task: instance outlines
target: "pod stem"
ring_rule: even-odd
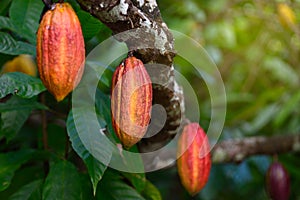
[[[46,7],[50,9],[53,3],[52,0],[42,0]]]

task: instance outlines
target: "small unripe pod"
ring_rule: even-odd
[[[281,163],[277,162],[274,162],[269,168],[266,175],[266,185],[267,191],[272,200],[287,200],[289,199],[290,191],[290,181],[288,173]]]

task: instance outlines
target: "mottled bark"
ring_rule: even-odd
[[[167,26],[163,21],[161,17],[160,11],[155,0],[77,0],[83,9],[90,13],[97,18],[111,29],[116,39],[126,43],[129,51],[133,51],[133,54],[144,62],[144,64],[161,64],[168,67],[156,68],[155,75],[156,73],[160,84],[153,84],[153,104],[158,104],[163,106],[167,114],[166,123],[160,132],[151,137],[143,139],[139,144],[140,152],[149,152],[158,149],[162,147],[175,136],[181,121],[184,111],[182,89],[175,81],[173,71],[173,58],[175,55],[174,42],[173,37]],[[117,34],[130,30],[130,34]],[[148,48],[140,48],[142,47],[150,47]]]

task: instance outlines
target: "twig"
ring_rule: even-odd
[[[48,151],[49,147],[48,149],[48,140],[47,123],[47,119],[46,112],[45,110],[41,110],[42,122],[42,141],[44,149],[44,150]],[[49,170],[49,163],[48,161],[44,161],[44,168],[45,174],[48,174]],[[40,100],[42,104],[46,105],[45,94],[46,93],[42,93],[40,96]]]
[[[65,159],[67,159],[69,154],[70,143],[69,138],[66,127],[65,128],[66,141],[65,144]],[[71,96],[69,96],[68,99],[68,112],[70,112],[71,108],[71,102],[72,104],[71,100]]]

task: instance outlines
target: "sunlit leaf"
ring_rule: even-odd
[[[137,191],[141,193],[141,192],[145,190],[146,183],[147,181],[145,175],[146,174],[140,173],[123,173],[123,177],[124,175],[131,183],[136,189]]]
[[[160,193],[158,189],[149,181],[147,181],[144,189],[142,193],[142,194],[145,198],[147,200],[162,200],[161,194]]]

